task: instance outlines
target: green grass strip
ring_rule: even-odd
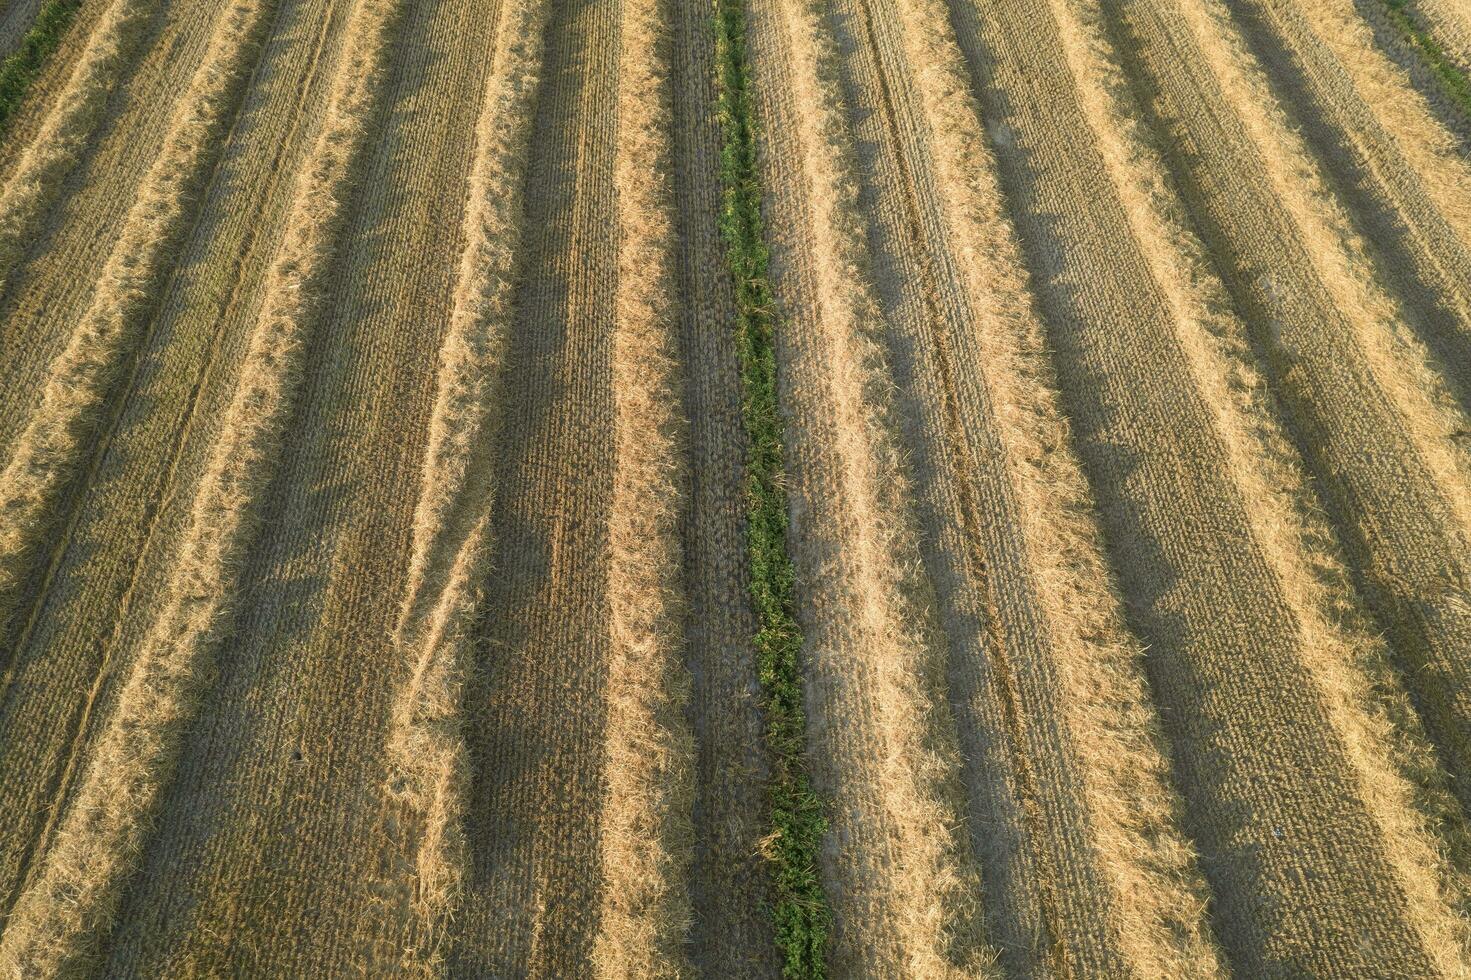
[[[723,196],[720,224],[737,301],[744,424],[749,441],[745,479],[750,589],[760,624],[755,640],[768,746],[773,766],[769,791],[772,823],[771,864],[774,888],[773,915],[776,939],[784,959],[784,977],[815,978],[826,976],[825,953],[832,919],[817,871],[817,856],[826,828],[822,804],[814,794],[804,765],[805,719],[799,662],[802,636],[794,615],[794,569],[786,549],[788,517],[783,471],[782,425],[777,404],[774,303],[767,279],[768,254],[762,232],[761,191],[756,168],[756,145],[746,48],[746,23],[742,0],[716,0],[719,116],[723,131],[722,168]]]
[[[1390,21],[1408,41],[1418,49],[1423,60],[1441,85],[1447,95],[1461,111],[1471,117],[1471,79],[1447,56],[1441,46],[1419,22],[1412,12],[1409,0],[1383,0]]]
[[[83,0],[46,0],[38,11],[32,23],[15,51],[0,62],[0,136],[4,133],[12,116],[20,106],[32,82],[40,73],[49,57],[59,45]]]

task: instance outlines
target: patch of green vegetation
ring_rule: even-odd
[[[46,0],[39,9],[34,20],[15,51],[0,63],[0,134],[4,133],[12,116],[20,106],[31,84],[60,43],[83,0]]]
[[[826,826],[822,803],[814,793],[804,765],[805,719],[799,662],[802,637],[794,615],[794,568],[786,550],[788,523],[781,422],[777,402],[774,305],[767,277],[768,254],[763,235],[743,0],[716,0],[719,114],[724,136],[722,154],[723,199],[720,224],[737,301],[744,423],[749,442],[746,464],[747,544],[752,596],[760,625],[755,640],[768,746],[772,758],[770,859],[774,888],[773,920],[787,978],[826,977],[826,947],[832,919],[817,871],[817,857]]]
[[[1471,117],[1471,79],[1445,54],[1444,50],[1414,16],[1410,7],[1410,0],[1383,0],[1391,23],[1420,53],[1421,57],[1438,81],[1447,95],[1462,111]]]

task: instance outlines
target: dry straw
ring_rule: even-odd
[[[827,870],[835,917],[833,968],[871,975],[973,976],[993,958],[980,939],[979,874],[959,822],[963,806],[958,748],[945,689],[945,642],[935,622],[934,595],[922,569],[910,483],[897,441],[882,314],[873,292],[856,167],[838,78],[839,58],[819,3],[790,0],[783,4],[812,241],[817,316],[824,356],[824,397],[836,422],[829,446],[837,481],[833,489],[837,559],[824,567],[818,530],[794,537],[798,567],[812,570],[810,711],[830,724],[857,728],[842,740],[854,749],[839,752],[835,770],[833,833],[857,844],[829,852]]]
[[[1358,234],[1298,132],[1289,123],[1255,60],[1246,52],[1226,10],[1193,0],[1178,5],[1176,16],[1184,21],[1202,58],[1254,144],[1277,199],[1288,214],[1313,263],[1313,272],[1350,328],[1350,337],[1376,385],[1395,411],[1398,422],[1455,523],[1444,531],[1466,553],[1471,553],[1471,453],[1459,448],[1454,433],[1471,429],[1471,423],[1455,405],[1424,346],[1401,327],[1407,313],[1388,297],[1369,245]]]
[[[68,344],[51,365],[39,408],[23,430],[0,479],[0,627],[13,615],[21,585],[34,575],[38,552],[55,520],[58,501],[88,458],[92,433],[102,424],[111,395],[133,352],[147,341],[139,332],[151,314],[177,250],[195,216],[205,178],[210,174],[249,79],[248,68],[274,7],[268,0],[239,0],[221,12],[202,61],[174,113],[160,153],[144,177],[118,239],[105,264],[88,308],[72,331]]]
[[[501,377],[522,267],[521,255],[530,136],[539,94],[549,5],[541,0],[513,0],[503,12],[497,51],[481,105],[464,222],[465,247],[461,256],[450,323],[442,349],[435,406],[431,419],[420,496],[415,515],[408,584],[396,640],[409,680],[397,700],[389,742],[390,792],[407,806],[415,833],[411,941],[405,966],[411,971],[433,974],[443,970],[447,925],[461,894],[467,856],[462,824],[468,765],[463,730],[463,691],[473,644],[471,633],[490,548],[490,516],[496,493],[494,452],[501,423]]]
[[[39,227],[47,207],[61,191],[62,178],[81,156],[144,31],[144,24],[158,11],[158,0],[114,0],[95,25],[57,103],[15,165],[15,172],[0,193],[0,295],[10,283],[11,275]]]
[[[1389,859],[1401,878],[1429,948],[1442,950],[1441,963],[1455,963],[1462,928],[1452,912],[1464,884],[1442,856],[1434,827],[1454,807],[1388,661],[1384,643],[1370,635],[1329,530],[1316,507],[1299,458],[1282,431],[1281,409],[1259,372],[1246,333],[1170,181],[1162,150],[1132,101],[1128,84],[1106,39],[1100,13],[1073,0],[1052,0],[1098,146],[1155,283],[1170,311],[1180,346],[1230,466],[1230,473],[1252,527],[1253,537],[1298,625],[1298,654],[1318,691],[1334,733],[1344,749],[1372,819],[1380,825]]]
[[[183,739],[215,672],[212,654],[231,621],[241,568],[254,537],[258,501],[273,474],[283,431],[301,380],[305,349],[345,212],[344,199],[354,165],[370,137],[379,103],[379,80],[399,6],[396,0],[362,0],[349,27],[351,48],[335,79],[325,125],[299,179],[284,239],[268,274],[262,310],[242,366],[238,386],[195,497],[186,534],[166,588],[162,613],[145,635],[109,726],[101,735],[55,841],[15,907],[0,943],[0,974],[23,977],[90,972],[111,923],[125,883],[139,860],[159,799],[173,775]]]
[[[217,158],[227,120],[244,93],[248,64],[268,23],[271,4],[244,0],[227,7],[216,21],[207,51],[173,117],[159,157],[145,176],[119,238],[106,263],[93,300],[63,354],[53,363],[39,412],[29,422],[0,481],[0,623],[4,622],[26,577],[39,582],[38,594],[46,589],[72,529],[54,546],[51,566],[41,575],[34,553],[45,540],[54,503],[89,453],[87,436],[104,412],[109,390],[135,340],[138,323],[149,314],[177,243],[184,238],[199,186]],[[98,692],[109,673],[106,658],[94,681],[78,732],[88,732]],[[43,855],[62,809],[53,807],[32,853]],[[78,757],[73,751],[60,778],[61,796],[71,784]],[[35,610],[14,641],[15,651],[25,647]],[[94,471],[106,451],[106,437],[91,453]],[[9,670],[0,683],[0,697],[14,678]],[[105,647],[108,659],[117,642],[116,633]]]
[[[950,229],[976,315],[975,330],[983,355],[983,376],[1002,444],[1026,543],[1030,576],[1048,622],[1050,646],[1061,662],[1059,705],[1081,766],[1093,852],[1112,888],[1107,907],[1124,954],[1139,975],[1214,976],[1224,971],[1205,920],[1205,888],[1178,823],[1181,804],[1169,786],[1167,757],[1142,674],[1142,650],[1122,623],[1121,605],[1102,554],[1101,537],[1091,512],[1091,494],[1070,446],[1072,439],[1057,397],[1041,321],[1032,303],[1019,247],[1006,216],[997,173],[968,84],[963,58],[942,5],[934,0],[903,0],[905,42],[927,116]]]
[[[693,855],[694,747],[684,712],[691,684],[684,663],[684,596],[680,519],[688,489],[686,422],[679,416],[684,386],[676,333],[674,209],[671,170],[673,125],[670,88],[668,6],[660,0],[630,0],[624,6],[620,46],[618,134],[615,180],[620,237],[613,366],[617,455],[610,520],[609,606],[612,630],[605,796],[602,837],[603,899],[593,963],[603,978],[691,976],[684,948],[691,917],[687,877]]]
[[[1426,271],[1439,300],[1453,309],[1456,322],[1444,328],[1455,334],[1455,343],[1439,347],[1444,369],[1458,374],[1463,386],[1471,383],[1471,365],[1455,362],[1455,352],[1464,354],[1471,341],[1471,167],[1454,135],[1442,125],[1433,108],[1404,72],[1377,46],[1372,28],[1359,14],[1351,0],[1307,0],[1290,8],[1261,3],[1261,17],[1271,22],[1280,36],[1294,45],[1323,95],[1344,122],[1338,130],[1374,182],[1377,195],[1391,202],[1414,244],[1414,262]]]

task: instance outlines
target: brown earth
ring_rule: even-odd
[[[714,10],[659,0],[87,0],[0,139],[0,973],[6,976],[779,976],[763,695],[746,535],[748,435],[736,299],[718,223],[724,199]],[[1467,976],[1471,957],[1471,179],[1466,120],[1438,96],[1377,0],[1003,0],[750,0],[744,9],[775,336],[807,771],[828,823],[815,868],[832,915],[825,962],[832,976]],[[1414,0],[1405,8],[1464,69],[1471,18],[1451,0]],[[16,47],[38,4],[0,5],[0,57]]]

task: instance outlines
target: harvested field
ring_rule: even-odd
[[[0,0],[0,976],[909,977],[1468,977],[1471,965],[1471,16],[1458,0],[394,0]]]

